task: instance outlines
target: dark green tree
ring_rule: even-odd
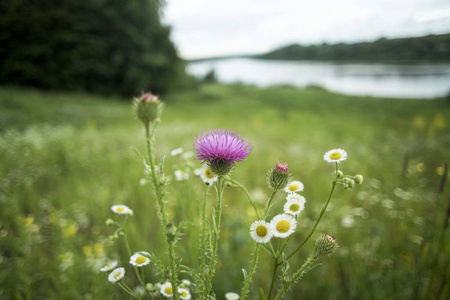
[[[127,97],[149,89],[155,93],[163,93],[171,89],[180,87],[186,80],[183,61],[178,57],[174,44],[170,41],[170,28],[161,24],[160,15],[163,3],[156,0],[4,0],[0,4],[0,84],[8,84],[30,86],[44,89],[67,90],[74,90],[105,94],[119,94]]]

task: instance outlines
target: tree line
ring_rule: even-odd
[[[150,89],[156,93],[163,93],[186,84],[187,78],[184,69],[184,62],[179,58],[175,46],[170,39],[170,27],[163,25],[160,20],[163,4],[162,0],[39,0],[2,0],[0,4],[0,84],[24,86],[55,90],[72,90],[104,94],[114,94],[128,97]]]
[[[433,62],[450,61],[450,34],[444,34],[440,35],[431,35],[420,37],[391,39],[381,38],[373,42],[363,42],[350,44],[342,43],[330,45],[325,43],[321,45],[315,45],[305,46],[298,44],[289,45],[262,55],[255,56],[255,57],[265,59],[290,60],[321,60],[344,61],[368,61],[401,62],[407,62],[428,61]]]

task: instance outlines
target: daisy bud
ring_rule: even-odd
[[[106,221],[106,225],[109,226],[110,226],[114,225],[114,221],[111,219],[107,219]]]
[[[319,256],[328,256],[334,253],[337,249],[339,247],[334,237],[330,235],[320,234],[316,241],[316,255]]]
[[[349,188],[353,188],[355,184],[355,180],[351,179],[348,181],[348,184]]]
[[[159,119],[162,112],[163,107],[163,103],[158,99],[158,96],[151,94],[149,91],[148,93],[144,93],[138,98],[134,98],[134,104],[138,118],[146,125],[155,120]]]
[[[344,175],[342,171],[338,170],[336,173],[336,178],[342,178]]]
[[[359,174],[357,175],[355,175],[355,182],[358,184],[362,184],[363,182],[363,176]]]
[[[153,284],[149,283],[147,283],[145,287],[147,289],[145,290],[152,291],[154,290],[154,288]]]
[[[114,235],[110,235],[109,238],[112,242],[113,241],[119,238],[118,237],[115,233]]]
[[[171,241],[174,241],[176,237],[177,229],[172,223],[169,223],[168,225],[167,223],[166,232],[167,235]]]
[[[273,170],[269,171],[269,182],[272,187],[276,189],[282,189],[287,186],[288,183],[290,178],[288,164],[284,162],[285,163],[277,163],[277,164]]]

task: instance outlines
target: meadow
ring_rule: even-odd
[[[328,196],[334,169],[323,160],[323,154],[330,149],[344,148],[350,157],[340,165],[345,174],[364,174],[364,183],[348,190],[338,187],[317,231],[334,235],[340,247],[336,254],[324,260],[290,291],[284,299],[450,299],[450,253],[448,224],[450,191],[448,175],[450,140],[450,104],[448,99],[423,100],[356,97],[334,94],[317,87],[301,89],[283,86],[262,89],[250,86],[209,84],[200,86],[195,90],[169,94],[162,98],[166,106],[157,134],[155,148],[158,161],[165,156],[165,173],[172,178],[166,198],[170,219],[175,224],[186,221],[183,238],[179,241],[176,251],[186,265],[197,266],[199,231],[199,208],[204,189],[203,182],[192,172],[202,164],[193,158],[193,138],[204,129],[224,128],[239,132],[251,140],[254,148],[250,156],[233,170],[232,176],[246,185],[261,209],[270,192],[265,174],[280,161],[286,161],[294,178],[303,182],[306,207],[300,216],[297,230],[291,239],[298,244],[307,236]],[[146,181],[142,161],[132,148],[145,153],[144,128],[134,115],[130,99],[108,99],[85,94],[48,92],[1,87],[0,93],[0,294],[2,299],[123,299],[127,294],[107,281],[107,275],[99,271],[107,259],[117,259],[126,270],[128,283],[135,288],[138,284],[128,263],[128,256],[123,242],[109,240],[113,230],[104,223],[109,218],[117,219],[110,209],[113,204],[125,204],[135,212],[126,225],[132,251],[148,251],[166,260],[164,237],[160,228],[153,189]],[[243,191],[229,187],[225,192],[218,270],[212,285],[219,300],[228,292],[239,293],[242,286],[242,268],[249,268],[252,243],[248,227],[257,218]],[[273,267],[267,253],[262,252],[249,299],[257,299],[257,288],[269,286]],[[293,258],[292,268],[300,266],[314,245],[312,240]],[[160,278],[154,275],[151,263],[145,274],[148,282],[157,283]],[[278,193],[273,211],[282,211],[284,195]],[[177,169],[189,174],[187,179],[179,181],[173,175]],[[208,210],[213,207],[215,198],[212,191],[208,198]],[[182,147],[184,153],[174,156],[170,155],[171,150]]]

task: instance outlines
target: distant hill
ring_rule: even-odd
[[[330,45],[328,44],[305,46],[298,44],[289,45],[265,54],[252,56],[256,58],[282,60],[321,60],[344,61],[357,61],[412,62],[422,61],[439,62],[450,62],[450,34],[445,34],[441,35],[430,35],[421,37],[390,39],[382,38],[372,42],[365,42],[349,44],[343,43]]]

